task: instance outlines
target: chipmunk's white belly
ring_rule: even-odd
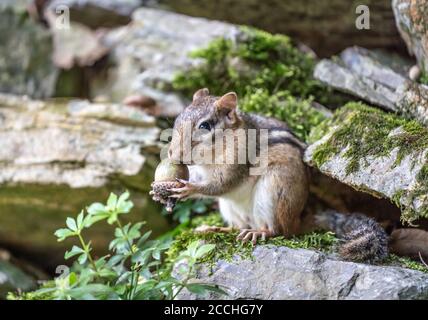
[[[273,216],[273,212],[269,193],[266,189],[261,192],[258,190],[263,187],[263,179],[258,179],[258,177],[251,177],[248,180],[230,192],[220,197],[219,202],[220,212],[227,224],[233,227],[242,228],[259,229],[267,229],[272,230],[274,225]]]
[[[266,178],[258,176],[250,176],[247,180],[230,192],[219,197],[218,200],[221,214],[226,223],[230,226],[238,228],[265,229],[273,230],[274,223],[273,204],[273,199],[272,190],[269,190],[269,183]],[[190,177],[189,181],[198,182],[210,179],[210,172],[206,167],[194,165],[189,167]]]

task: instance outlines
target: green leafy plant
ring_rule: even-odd
[[[59,229],[54,233],[60,242],[70,238],[76,238],[80,245],[73,245],[70,251],[65,252],[65,259],[76,259],[75,265],[71,268],[71,272],[67,272],[31,294],[31,298],[58,299],[173,299],[185,288],[196,294],[204,294],[209,291],[225,294],[224,290],[214,285],[189,281],[193,278],[197,262],[212,251],[215,246],[211,244],[204,244],[200,241],[193,241],[181,254],[177,259],[180,263],[177,273],[177,278],[171,275],[171,270],[163,266],[163,260],[164,252],[171,247],[171,241],[149,240],[152,231],[141,233],[144,222],[123,224],[121,220],[122,215],[127,214],[131,211],[133,204],[129,199],[129,193],[126,192],[119,196],[112,193],[106,204],[96,203],[91,205],[84,211],[80,212],[76,219],[69,217],[66,221],[66,228]],[[87,241],[84,235],[84,231],[100,221],[106,221],[109,225],[115,225],[114,238],[109,245],[110,254],[97,259],[93,256],[91,241]]]
[[[213,200],[209,199],[204,199],[196,200],[190,199],[185,201],[179,202],[174,207],[172,215],[173,220],[177,221],[182,224],[184,223],[188,223],[194,215],[206,213],[209,210],[213,203]],[[162,213],[165,215],[171,214],[165,210],[167,209],[163,209]]]

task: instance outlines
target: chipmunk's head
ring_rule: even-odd
[[[208,88],[198,90],[194,93],[192,103],[176,118],[171,142],[168,154],[169,158],[174,161],[189,164],[194,162],[189,160],[189,154],[193,154],[196,147],[200,152],[209,152],[214,150],[215,142],[215,133],[226,129],[240,128],[241,120],[237,112],[237,95],[233,92],[227,93],[220,97],[210,96]]]

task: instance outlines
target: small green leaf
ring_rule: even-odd
[[[121,254],[119,254],[111,257],[108,261],[107,265],[111,267],[115,267],[116,266],[120,263],[123,263],[125,258],[125,256]]]
[[[121,195],[117,201],[115,209],[120,213],[129,213],[133,206],[133,203],[130,201],[128,201],[130,195],[128,191],[126,191]]]
[[[117,279],[116,283],[119,284],[117,283],[122,283],[127,282],[130,277],[131,277],[132,273],[133,272],[127,271],[123,273],[122,273],[118,279]]]
[[[196,252],[200,244],[200,241],[198,240],[194,240],[196,241],[191,242],[188,246],[186,251],[190,257],[195,257]]]
[[[117,204],[122,203],[129,199],[130,194],[129,191],[125,191],[127,192],[122,193],[122,195],[120,195],[120,196],[117,202],[119,203]]]
[[[152,251],[151,249],[148,249],[144,250],[140,250],[133,254],[132,258],[132,262],[135,263],[139,263],[142,265],[146,265],[151,255]]]
[[[116,229],[115,227],[115,232],[114,234],[116,238],[120,238],[124,237],[124,234],[121,228],[117,227]]]
[[[224,295],[227,295],[227,293],[222,289],[214,285],[209,284],[197,283],[186,284],[186,289],[187,289],[191,292],[199,295],[203,295],[210,291],[213,292]]]
[[[91,205],[87,208],[88,215],[99,215],[108,214],[107,209],[103,204],[99,203],[95,203]]]
[[[83,210],[82,210],[77,217],[77,227],[79,230],[83,228],[84,227],[83,224],[84,214]]]
[[[71,250],[72,251],[67,251],[65,254],[64,258],[67,259],[68,259],[79,254],[85,253],[85,251],[81,248],[75,245],[74,244]]]
[[[118,198],[116,194],[112,193],[111,193],[107,201],[107,206],[109,210],[115,210]]]
[[[83,265],[88,259],[88,255],[86,253],[82,253],[78,258],[78,260],[79,264]]]
[[[78,230],[77,227],[76,222],[73,218],[69,217],[66,220],[66,224],[69,229],[73,231],[77,231]]]
[[[161,251],[155,250],[152,252],[152,257],[157,260],[160,260],[161,257],[160,252]]]
[[[137,245],[139,247],[141,247],[147,240],[150,236],[152,232],[151,230],[149,231],[148,231],[138,240]]]
[[[110,214],[110,215],[107,220],[108,224],[112,225],[113,224],[117,222],[118,215],[117,213],[114,213]]]
[[[69,285],[70,286],[72,286],[77,283],[77,276],[75,272],[71,272],[68,277]]]
[[[76,235],[76,233],[68,229],[64,228],[60,229],[58,229],[54,234],[58,239],[59,243],[61,241],[63,241],[67,238]]]
[[[202,295],[207,293],[207,292],[204,286],[199,284],[188,284],[187,286],[186,284],[186,289],[193,293],[197,294],[198,295]]]
[[[131,241],[132,240],[139,238],[141,235],[140,231],[139,231],[143,225],[143,223],[135,223],[130,229],[128,233],[128,237]]]
[[[93,224],[106,218],[108,216],[103,214],[99,214],[97,215],[88,215],[84,218],[83,222],[83,226],[86,228],[88,228],[93,225]]]
[[[214,250],[215,246],[214,244],[205,244],[198,248],[195,254],[194,258],[199,259],[203,257],[207,254],[213,250]]]

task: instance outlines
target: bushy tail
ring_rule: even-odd
[[[332,210],[327,210],[319,213],[315,217],[315,223],[320,228],[335,232],[340,242],[338,249],[339,254],[346,260],[366,262],[374,262],[379,261],[387,257],[388,253],[388,236],[384,229],[373,219],[361,214],[344,214],[336,212]]]

